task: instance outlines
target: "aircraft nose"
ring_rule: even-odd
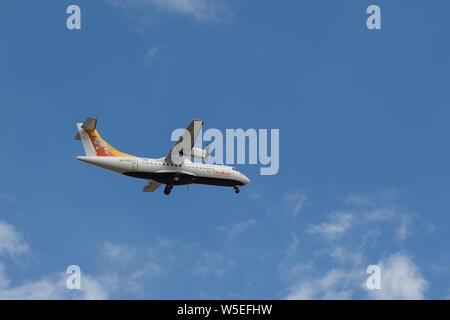
[[[244,185],[248,185],[250,183],[250,179],[244,175],[243,176]]]

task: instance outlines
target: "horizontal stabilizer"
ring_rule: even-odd
[[[86,130],[92,130],[96,129],[97,118],[87,118],[81,126],[81,128],[85,129]],[[81,137],[79,132],[78,131],[75,137],[75,140],[80,140],[81,142]]]
[[[96,128],[97,118],[87,118],[84,123],[83,123],[81,127],[86,130],[95,130]]]
[[[147,184],[143,189],[142,191],[145,192],[153,192],[162,184],[150,179],[149,180]]]

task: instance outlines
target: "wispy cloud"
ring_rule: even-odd
[[[302,281],[288,289],[289,292],[285,299],[305,300],[316,299],[352,299],[357,291],[363,288],[366,292],[368,298],[389,300],[396,299],[401,300],[424,299],[429,285],[427,280],[423,277],[418,267],[409,256],[399,253],[391,254],[385,261],[378,263],[381,269],[381,290],[368,290],[365,284],[367,279],[367,275],[364,271],[363,265],[353,268],[334,268],[321,275],[317,275],[307,278],[304,277]]]
[[[375,193],[350,193],[345,196],[339,198],[345,203],[352,206],[365,207],[363,206],[369,207],[383,204],[387,204],[395,198],[398,192],[394,189],[389,189],[381,192]]]
[[[137,253],[135,249],[131,247],[123,245],[111,243],[112,242],[105,242],[100,245],[100,251],[103,257],[108,260],[112,262],[123,264],[127,264],[131,263],[135,260]]]
[[[16,230],[14,226],[11,225],[4,221],[0,221],[0,255],[6,254],[12,256],[22,254],[27,252],[29,248],[27,244],[22,237]]]
[[[359,194],[351,193],[346,196],[342,198],[342,201],[348,204],[359,206],[369,206],[373,204],[373,200],[372,197],[367,194]]]
[[[232,16],[232,12],[230,7],[226,1],[220,0],[104,0],[109,4],[125,10],[133,15],[140,16],[139,20],[148,25],[153,23],[155,13],[175,14],[194,19],[195,21],[203,23],[208,22],[228,21]]]
[[[262,197],[261,193],[252,190],[252,191],[249,192],[249,196],[251,200],[256,201],[258,201],[262,199]]]
[[[330,240],[335,240],[348,234],[349,231],[358,226],[387,222],[399,224],[396,234],[397,239],[404,240],[410,232],[410,227],[413,215],[395,207],[383,206],[375,208],[347,209],[331,212],[323,223],[309,225],[308,233],[318,235]]]
[[[407,299],[411,300],[424,299],[426,290],[428,289],[428,282],[422,275],[417,265],[412,260],[410,257],[404,254],[397,253],[388,257],[386,261],[383,261],[378,264],[381,269],[381,290],[370,290],[369,295],[377,299]]]
[[[0,282],[0,299],[9,300],[53,300],[57,299],[61,300],[74,299],[92,300],[103,299],[108,299],[108,292],[98,280],[90,276],[86,275],[82,275],[82,286],[81,290],[68,290],[66,287],[66,274],[62,273],[48,277],[44,277],[35,281],[26,281],[23,285],[13,286],[9,286],[9,280],[3,283]],[[7,277],[3,270],[0,266],[0,279],[7,279]]]
[[[168,248],[168,242],[161,240],[152,246],[151,250],[106,242],[98,246],[99,250],[98,261],[102,267],[101,273],[95,276],[88,274],[82,269],[81,274],[81,290],[69,290],[66,286],[67,275],[64,271],[43,276],[36,280],[26,280],[21,284],[11,286],[12,282],[6,273],[4,265],[0,259],[0,299],[85,299],[89,300],[98,299],[107,299],[116,293],[136,293],[143,289],[148,284],[149,280],[162,275],[174,262],[162,252]],[[19,254],[29,251],[28,246],[10,224],[4,229],[5,223],[1,223],[0,232],[0,245],[3,245],[0,256],[10,253]]]
[[[352,228],[357,221],[357,218],[353,213],[342,211],[332,213],[327,222],[323,222],[315,225],[311,225],[308,230],[309,233],[323,236],[328,239],[333,240],[341,236],[345,233]]]
[[[101,265],[102,273],[108,276],[107,279],[112,294],[116,294],[119,292],[130,294],[138,293],[152,285],[153,280],[163,276],[174,266],[174,260],[170,251],[172,245],[170,241],[163,239],[158,240],[145,246],[133,246],[109,242],[102,243],[99,247],[100,256],[97,262]]]
[[[300,213],[304,206],[306,199],[307,201],[307,196],[303,193],[299,191],[295,191],[295,192],[285,195],[285,200],[289,202],[290,211],[294,217],[298,215]]]
[[[298,252],[299,244],[299,240],[297,236],[293,233],[291,233],[292,242],[291,243],[288,247],[286,251],[286,253],[287,257],[291,257],[295,256]]]
[[[0,194],[0,201],[7,201],[11,202],[16,200],[14,196],[7,193],[4,193]]]
[[[300,284],[293,286],[289,289],[289,293],[286,298],[289,300],[301,300],[324,299],[331,299],[336,300],[351,299],[352,297],[354,288],[352,288],[351,283],[359,275],[352,272],[347,272],[341,269],[332,269],[322,276],[301,282]]]
[[[206,250],[202,252],[201,258],[196,260],[196,265],[193,269],[193,273],[199,275],[206,276],[211,275],[217,277],[222,277],[225,272],[225,267],[224,258],[223,254],[216,252]]]
[[[157,46],[155,47],[149,48],[146,53],[144,59],[145,60],[144,62],[145,66],[148,66],[157,59],[158,53],[160,52],[161,48],[162,47]]]
[[[32,299],[104,299],[108,298],[108,293],[99,280],[87,274],[82,274],[82,281],[81,290],[77,290],[71,291],[66,288],[66,281],[67,275],[63,272],[58,273],[35,280],[29,280],[25,281],[21,284],[12,286],[12,282],[6,272],[5,265],[0,261],[0,299],[23,299],[27,300]],[[0,221],[0,259],[5,256],[12,256],[17,257],[26,254],[30,252],[29,246],[20,234],[17,232],[15,227],[3,221]]]
[[[66,287],[66,280],[67,274],[63,273],[57,274],[39,279],[34,281],[25,281],[23,284],[15,286],[10,286],[8,277],[0,265],[0,299],[5,300],[65,300],[69,299],[96,300],[103,300],[109,298],[108,291],[98,279],[85,274],[82,277],[82,285],[81,290],[68,290]]]
[[[397,231],[396,238],[397,236],[397,239],[402,241],[406,239],[409,235],[411,232],[412,219],[411,215],[406,214],[402,214],[401,217],[401,223]]]
[[[227,231],[228,237],[231,239],[242,233],[250,227],[255,225],[257,220],[253,219],[248,219],[250,220],[243,221],[235,224],[228,227],[219,227],[218,229],[220,230]]]
[[[112,296],[133,295],[145,293],[146,296],[158,296],[158,292],[153,292],[153,284],[159,279],[176,277],[181,275],[205,278],[222,278],[234,265],[233,253],[226,250],[218,251],[203,248],[196,243],[186,243],[168,239],[159,239],[151,243],[141,246],[132,246],[114,243],[106,242],[99,246],[100,252],[99,263],[102,269],[102,273],[108,276],[106,280],[110,282],[107,286]],[[127,264],[120,260],[123,254]],[[127,255],[127,251],[131,252],[131,255]],[[184,296],[180,292],[180,297]]]
[[[304,262],[304,255],[293,254],[297,249],[298,240],[288,244],[285,258],[280,263],[280,274],[283,279],[287,279],[289,284],[286,295],[286,299],[349,299],[363,295],[368,298],[381,299],[424,299],[429,282],[421,275],[419,268],[408,254],[403,251],[403,246],[397,241],[392,241],[393,245],[386,253],[386,248],[379,245],[380,238],[405,241],[411,233],[416,216],[405,209],[389,201],[389,205],[369,194],[365,195],[354,194],[344,202],[344,208],[333,211],[325,217],[324,221],[306,226],[306,233],[316,236],[313,241],[324,241],[324,247]],[[367,279],[366,268],[374,262],[369,250],[376,250],[383,258],[378,264],[381,269],[382,277],[381,290],[369,291],[365,285]],[[399,248],[395,249],[395,243],[399,243]],[[347,204],[351,204],[352,208],[346,208]]]
[[[435,225],[432,223],[428,223],[426,226],[426,233],[429,235],[434,234],[435,230]]]

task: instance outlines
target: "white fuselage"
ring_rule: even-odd
[[[247,177],[232,167],[221,165],[214,165],[192,162],[188,159],[184,159],[182,164],[178,165],[164,158],[157,159],[134,157],[117,157],[81,156],[77,156],[78,160],[109,170],[132,177],[146,179],[151,179],[163,184],[180,185],[194,183],[201,184],[236,187],[237,186],[247,185],[250,181]]]

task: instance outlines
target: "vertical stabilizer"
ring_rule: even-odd
[[[123,157],[135,157],[121,152],[115,149],[111,146],[104,140],[101,137],[96,129],[97,119],[95,118],[87,118],[84,123],[77,123],[78,132],[75,138],[77,140],[81,140],[86,154],[86,156],[100,156]]]
[[[85,151],[86,156],[97,156],[97,154],[89,136],[88,132],[84,129],[86,123],[88,123],[91,125],[88,127],[92,127],[92,120],[89,119],[95,119],[96,123],[96,118],[89,118],[83,123],[77,123],[78,132],[75,138],[77,140],[81,140]],[[95,128],[95,123],[94,124],[94,130]]]

